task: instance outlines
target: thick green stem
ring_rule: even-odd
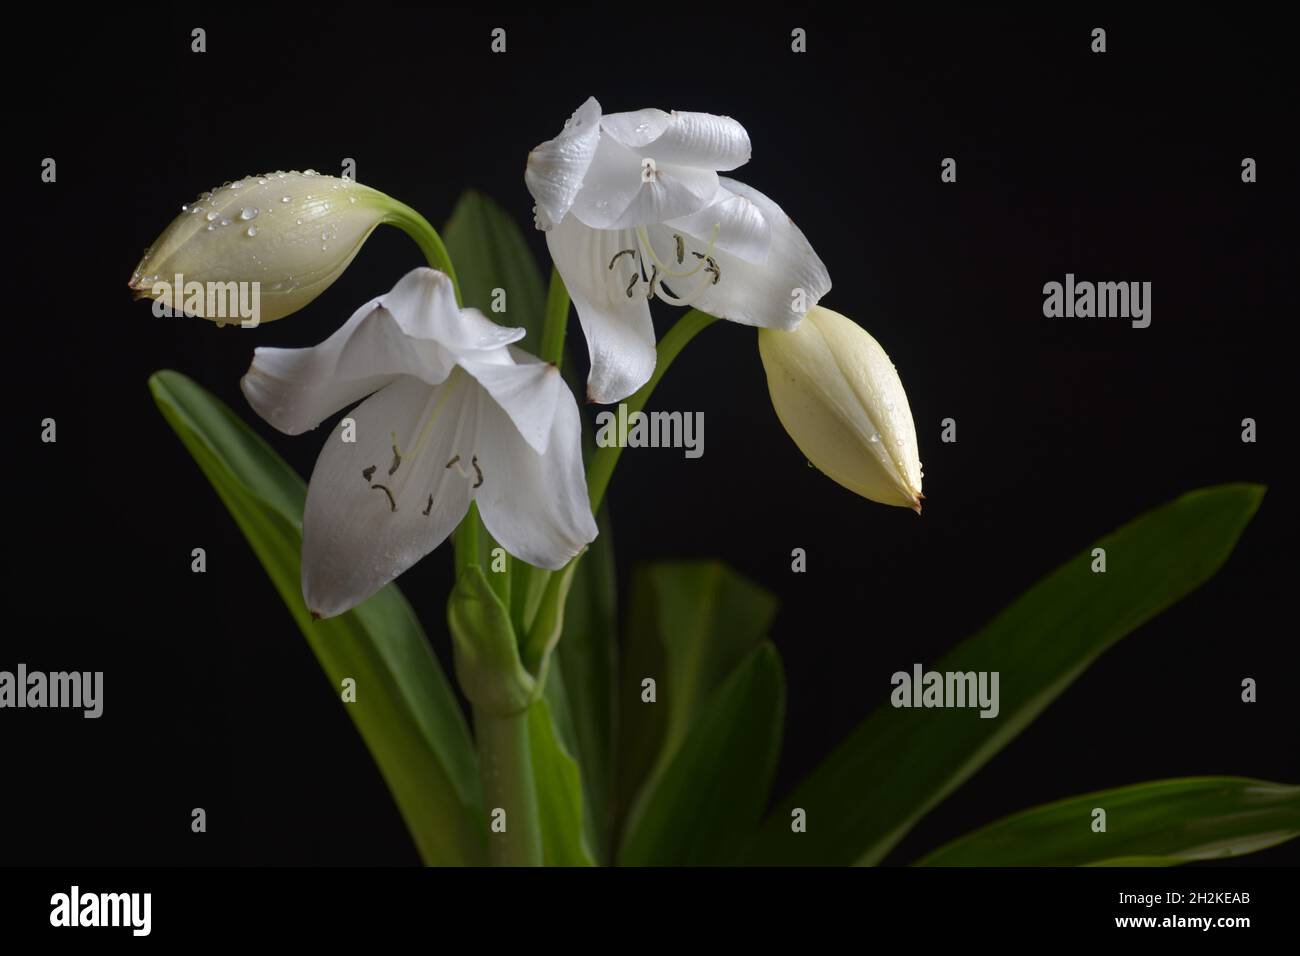
[[[490,861],[495,866],[542,866],[544,861],[539,811],[532,764],[527,711],[507,717],[494,717],[474,708],[474,722],[485,801],[490,823],[489,844]]]
[[[682,316],[658,343],[655,371],[645,385],[624,401],[629,416],[642,409],[662,377],[677,356],[697,334],[717,320],[714,316],[692,309]],[[599,511],[600,505],[622,450],[617,444],[599,448],[591,458],[587,473],[589,496],[593,513]]]
[[[553,266],[545,310],[545,316],[540,347],[540,356],[542,360],[554,364],[558,367],[562,366],[567,321],[570,307],[570,298],[559,272]]]

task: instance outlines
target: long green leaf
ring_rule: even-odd
[[[226,406],[184,375],[164,370],[151,377],[149,383],[156,404],[232,514],[336,690],[345,677],[356,680],[356,701],[344,705],[376,762],[425,861],[431,864],[476,864],[486,861],[486,829],[475,755],[463,715],[414,614],[398,590],[390,585],[346,615],[313,622],[300,593],[301,517],[306,488],[295,472]]]
[[[579,561],[566,604],[564,628],[556,653],[562,672],[593,829],[593,847],[601,863],[610,862],[614,822],[614,740],[617,657],[617,624],[616,581],[611,528],[605,508],[598,514],[599,535]]]
[[[1264,849],[1300,836],[1300,787],[1235,777],[1205,777],[1154,781],[1069,798],[1014,814],[951,842],[921,859],[918,866],[1165,865],[1238,856]],[[1094,809],[1105,810],[1105,832],[1094,831]]]
[[[771,642],[764,641],[734,670],[699,713],[698,718],[661,773],[654,778],[631,818],[619,856],[619,865],[712,865],[738,862],[746,842],[761,819],[780,750],[785,704],[785,684],[779,656]]]
[[[1037,583],[973,637],[965,640],[931,668],[940,672],[996,671],[1000,673],[1000,713],[995,719],[982,719],[974,709],[881,708],[866,720],[771,814],[749,857],[755,862],[782,864],[873,864],[880,861],[913,825],[1017,735],[1110,646],[1211,577],[1225,561],[1259,505],[1265,489],[1256,485],[1230,484],[1193,491],[1137,519],[1095,543],[1106,551],[1107,571],[1093,574],[1091,547]],[[806,811],[806,832],[793,833],[790,821],[795,807]],[[900,661],[900,670],[910,670],[911,661]]]
[[[689,735],[705,721],[703,716],[715,694],[767,635],[777,606],[770,594],[718,562],[657,563],[634,571],[627,621],[627,640],[620,671],[617,787],[623,843],[637,830],[640,818],[657,797],[660,781]],[[654,680],[655,702],[644,700],[643,683],[647,679]]]
[[[583,786],[578,765],[573,755],[562,717],[554,712],[550,693],[531,704],[528,715],[532,763],[537,792],[545,862],[549,866],[589,866],[595,863],[587,836],[589,823],[584,818]],[[557,691],[555,699],[563,702],[563,691]],[[557,679],[556,688],[563,686]]]

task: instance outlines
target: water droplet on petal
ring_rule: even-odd
[[[241,220],[248,221],[256,218],[259,213],[258,209],[254,207],[246,207],[241,210],[240,217]]]
[[[206,219],[210,222],[216,220],[218,217],[218,213],[214,211],[209,211],[206,216]]]
[[[256,226],[252,226],[250,225],[246,231],[246,236],[252,237],[256,236],[258,230]]]

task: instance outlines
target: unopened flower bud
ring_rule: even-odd
[[[874,338],[847,317],[821,307],[813,307],[794,331],[760,328],[759,344],[773,405],[785,429],[813,465],[841,485],[866,498],[883,504],[908,507],[920,512],[922,473],[914,424],[904,389],[892,362]]]
[[[273,172],[245,178],[205,192],[189,204],[145,253],[128,283],[138,298],[163,299],[173,311],[223,322],[239,319],[228,313],[229,295],[241,284],[252,285],[261,310],[257,321],[271,321],[295,312],[316,298],[344,271],[372,230],[392,211],[393,201],[384,194],[353,182],[309,171]],[[247,289],[238,289],[248,301]]]

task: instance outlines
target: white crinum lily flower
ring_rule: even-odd
[[[301,434],[335,412],[365,398],[327,439],[310,480],[303,522],[302,586],[309,610],[325,618],[351,609],[442,543],[476,501],[487,531],[513,556],[540,567],[557,570],[597,536],[583,469],[579,411],[557,368],[511,346],[525,331],[498,326],[474,309],[459,309],[447,275],[420,267],[404,277],[390,292],[366,304],[322,344],[304,349],[258,348],[241,386],[252,407],[273,426],[288,434]]]
[[[588,398],[599,403],[615,402],[631,394],[649,379],[655,367],[655,336],[648,305],[653,296],[674,305],[692,305],[709,314],[751,326],[790,329],[830,288],[829,274],[799,229],[774,201],[747,185],[717,174],[743,165],[750,157],[750,140],[743,126],[730,117],[652,109],[603,116],[598,102],[590,97],[572,116],[558,136],[530,152],[524,180],[536,202],[536,220],[576,308],[591,352]]]

